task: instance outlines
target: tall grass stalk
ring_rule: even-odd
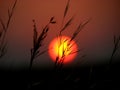
[[[33,62],[37,57],[45,53],[47,50],[42,51],[39,49],[43,46],[43,42],[44,42],[46,37],[47,37],[48,32],[50,29],[49,28],[50,24],[55,24],[56,22],[54,19],[54,17],[51,17],[51,18],[47,25],[43,28],[41,33],[38,35],[37,29],[38,31],[35,20],[33,20],[33,25],[34,23],[33,28],[33,48],[31,50],[31,57],[30,61],[29,70],[31,71],[33,63]]]
[[[87,24],[88,24],[90,20],[85,21],[87,22],[80,23],[76,29],[73,33],[70,40],[64,40],[63,44],[65,43],[68,42],[67,46],[65,49],[64,44],[63,46],[62,55],[60,58],[59,53],[59,47],[60,49],[62,42],[61,44],[62,40],[61,42],[62,38],[62,34],[72,23],[74,19],[74,16],[73,16],[66,22],[64,22],[67,16],[69,9],[70,5],[68,4],[70,4],[70,0],[68,0],[68,1],[65,8],[62,21],[61,28],[58,36],[60,39],[60,45],[58,47],[58,56],[56,58],[55,64],[55,68],[62,68],[62,67],[64,63],[64,61],[66,57],[66,54],[69,50],[70,52],[70,50],[74,45],[75,44],[71,45],[71,42],[77,37],[80,32],[86,25]],[[70,55],[78,52],[81,50],[76,50],[78,51],[72,51],[67,55]]]
[[[115,36],[114,34],[114,45],[112,53],[110,58],[109,65],[111,65],[113,61],[113,59],[117,51],[120,46],[119,47],[120,43],[120,36]]]
[[[1,58],[6,54],[7,50],[7,45],[6,38],[7,32],[9,28],[9,26],[11,22],[12,17],[14,13],[17,2],[17,0],[15,0],[15,1],[11,9],[8,9],[8,18],[6,23],[4,23],[4,22],[0,17],[0,23],[2,27],[2,29],[0,31],[0,58]]]

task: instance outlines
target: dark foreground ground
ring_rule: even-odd
[[[110,68],[106,65],[92,66],[94,67],[89,66],[76,68],[69,68],[63,69],[59,71],[56,71],[52,69],[47,69],[33,70],[31,73],[26,70],[10,71],[4,70],[0,70],[0,90],[13,90],[11,89],[20,90],[63,90],[78,90],[83,89],[81,90],[90,89],[109,89],[120,90],[120,63],[114,63]]]

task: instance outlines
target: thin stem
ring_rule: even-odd
[[[1,39],[0,46],[1,51],[0,52],[0,57],[1,57],[5,54],[5,50],[4,50],[6,47],[5,48],[6,44],[6,39],[5,41],[6,37],[7,31],[9,27],[13,14],[17,1],[18,0],[15,0],[14,4],[10,13],[9,8],[8,11],[8,18],[6,26],[3,22],[1,18],[0,20],[3,30],[2,29],[2,34],[0,38]]]
[[[31,56],[30,60],[29,71],[31,71],[34,59],[43,54],[48,50],[45,50],[41,52],[40,49],[42,46],[43,42],[47,36],[47,34],[49,30],[49,25],[51,24],[55,24],[56,22],[55,20],[54,22],[54,17],[52,17],[47,25],[45,25],[45,26],[42,30],[42,31],[38,37],[37,27],[34,19],[33,21],[34,25],[33,26],[33,33],[34,31],[33,38],[33,48],[31,50]]]
[[[110,58],[109,65],[111,65],[115,54],[116,54],[117,49],[118,51],[120,41],[120,37],[119,39],[120,35],[119,37],[116,37],[114,34],[114,46],[111,57]]]

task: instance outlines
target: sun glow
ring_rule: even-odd
[[[56,58],[59,57],[59,59],[65,58],[64,59],[64,63],[69,63],[74,60],[75,57],[77,53],[76,54],[77,49],[77,45],[76,45],[75,41],[72,40],[71,42],[71,38],[70,38],[66,36],[60,36],[62,37],[58,37],[51,41],[50,45],[49,46],[49,54],[53,61],[55,62]]]

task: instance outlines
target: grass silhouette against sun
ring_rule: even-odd
[[[55,68],[61,68],[63,66],[64,60],[65,59],[67,54],[65,54],[69,52],[74,45],[75,44],[71,45],[71,44],[78,35],[80,32],[86,25],[87,24],[89,23],[90,19],[84,22],[80,23],[76,29],[73,33],[70,39],[69,40],[65,40],[63,43],[64,45],[67,42],[67,43],[66,47],[63,47],[65,46],[61,44],[62,41],[61,40],[62,35],[63,37],[63,32],[71,25],[74,19],[74,16],[73,16],[66,22],[64,22],[66,17],[67,17],[68,12],[70,5],[70,0],[68,0],[68,1],[65,8],[63,17],[62,22],[61,28],[58,30],[60,30],[58,36],[60,39],[60,45],[59,43],[58,50],[59,50],[60,50],[61,46],[62,45],[63,50],[62,49],[61,56],[59,56],[59,51],[57,56],[56,57],[55,64]],[[45,42],[45,37],[46,39],[50,26],[48,25],[52,24],[56,24],[56,20],[55,22],[54,17],[52,17],[47,25],[43,28],[41,34],[40,32],[40,36],[39,34],[38,36],[37,27],[34,19],[33,21],[34,25],[33,26],[34,30],[33,28],[34,35],[33,33],[33,48],[31,50],[31,57],[30,61],[29,70],[33,69],[32,68],[33,62],[35,59],[37,57],[43,54],[47,51],[49,50],[47,48],[45,51],[41,51],[40,49],[42,46],[43,42]],[[79,52],[81,50],[77,49],[79,50],[74,50],[69,53],[69,55],[72,54]]]
[[[76,56],[78,54],[74,52],[76,52],[78,47],[77,46],[76,42],[72,40],[70,43],[71,38],[67,36],[60,36],[62,37],[57,37],[50,42],[49,47],[49,55],[54,62],[56,62],[56,57],[63,58],[64,57],[64,58],[63,62],[61,59],[61,63],[62,62],[65,64],[72,63],[72,62]],[[64,56],[63,55],[64,53]]]
[[[58,36],[59,39],[60,37],[59,43],[60,43],[58,47],[58,49],[59,51],[62,45],[63,50],[62,48],[62,52],[60,55],[58,50],[58,55],[56,57],[55,66],[56,70],[58,67],[58,69],[62,68],[65,60],[65,58],[69,57],[67,56],[75,53],[77,53],[80,51],[79,47],[77,51],[76,49],[71,51],[71,48],[75,46],[74,45],[76,44],[72,43],[76,37],[77,37],[81,30],[83,30],[83,29],[86,25],[87,24],[89,23],[90,19],[86,21],[79,24],[77,28],[76,28],[72,34],[72,36],[70,38],[70,39],[63,40],[65,41],[63,43],[62,38],[63,35],[64,37],[63,32],[73,23],[74,17],[73,15],[66,23],[65,20],[66,18],[69,10],[70,4],[70,0],[68,0],[68,1],[65,8],[64,12],[61,26]],[[63,44],[67,44],[65,48]],[[66,53],[70,52],[69,53],[69,54]]]
[[[79,68],[77,69],[80,69],[73,72],[71,70],[70,73],[67,73],[63,71],[62,73],[53,73],[52,79],[49,75],[53,72],[50,72],[44,76],[45,79],[41,79],[37,83],[32,79],[37,79],[37,81],[40,77],[41,73],[41,71],[37,78],[37,75],[34,76],[36,77],[30,77],[31,82],[26,82],[29,83],[30,83],[31,87],[30,88],[34,86],[35,85],[39,87],[41,85],[45,84],[45,87],[43,88],[46,88],[46,83],[50,83],[50,87],[54,86],[53,87],[58,84],[59,87],[64,87],[64,85],[68,84],[68,87],[76,86],[80,88],[82,87],[85,88],[90,88],[101,87],[101,86],[102,85],[97,82],[100,82],[106,85],[110,85],[114,84],[114,83],[117,84],[117,82],[114,82],[111,84],[111,81],[110,80],[113,80],[116,76],[117,78],[120,76],[117,76],[119,69],[115,68],[115,69],[113,68],[113,71],[109,72],[111,69],[110,67],[108,71],[105,71],[103,70],[107,68],[100,67],[100,69],[98,69],[94,66],[91,66],[86,69],[88,70]],[[76,50],[71,50],[75,44],[73,42],[71,45],[71,42],[75,40],[75,39],[79,34],[82,29],[89,23],[90,19],[86,21],[79,24],[76,28],[72,34],[70,39],[64,39],[63,41],[62,37],[64,36],[64,32],[72,23],[74,19],[74,16],[70,18],[66,23],[65,20],[67,16],[69,10],[70,4],[70,0],[68,0],[68,1],[63,14],[62,24],[59,32],[57,38],[59,38],[58,42],[59,42],[58,46],[57,47],[57,54],[55,57],[55,70],[59,71],[60,70],[62,69],[66,57],[72,54],[77,53],[81,50],[80,49]],[[41,51],[41,48],[46,39],[47,35],[48,33],[49,35],[50,25],[52,24],[56,24],[56,21],[54,17],[51,17],[49,21],[41,31],[40,35],[37,31],[38,30],[37,27],[35,20],[33,20],[33,46],[31,49],[31,54],[29,70],[31,71],[34,60],[41,55],[50,50],[48,49],[44,49],[46,50]],[[6,53],[7,48],[6,47],[7,42],[6,39],[7,32],[9,28],[13,14],[14,13],[17,1],[18,0],[15,0],[15,1],[11,9],[8,10],[8,18],[6,23],[1,19],[0,18],[0,23],[2,27],[2,28],[0,31],[0,58],[4,56]],[[114,44],[111,56],[110,57],[109,63],[109,67],[113,65],[112,63],[114,62],[115,55],[117,52],[120,46],[120,36],[115,36],[114,34]],[[13,83],[12,84],[14,87],[17,81],[18,82],[21,84],[19,86],[21,87],[24,82],[29,76],[26,75],[26,77],[21,79],[25,79],[20,83],[18,80],[18,76],[17,78],[14,74],[11,79],[8,81],[10,82],[9,84],[11,85],[11,81],[15,81],[12,79],[16,77],[16,82]],[[62,81],[63,84],[56,82],[59,82],[59,80]],[[66,75],[64,79],[62,76],[64,74]],[[3,80],[5,83],[6,78],[5,76],[5,79]],[[114,74],[115,70],[118,71]],[[107,84],[106,81],[110,83],[109,84]],[[79,72],[79,73],[77,77],[77,73]],[[75,83],[78,82],[82,84]],[[109,79],[108,76],[111,76]],[[58,77],[57,79],[56,81],[56,77]],[[41,80],[42,80],[44,81],[42,82]],[[69,83],[73,82],[72,83],[72,84]],[[96,85],[100,85],[100,86],[98,86]],[[98,75],[97,77],[95,76]],[[88,78],[90,79],[85,79]],[[6,82],[5,85],[6,87]],[[87,75],[86,73],[87,71]],[[20,77],[22,77],[21,75]],[[2,76],[1,78],[3,78]],[[110,78],[112,77],[112,79]],[[47,79],[46,81],[46,77]],[[59,78],[60,77],[60,80]],[[48,81],[50,82],[47,82]],[[26,86],[26,83],[25,84]],[[75,85],[72,85],[73,84]]]

